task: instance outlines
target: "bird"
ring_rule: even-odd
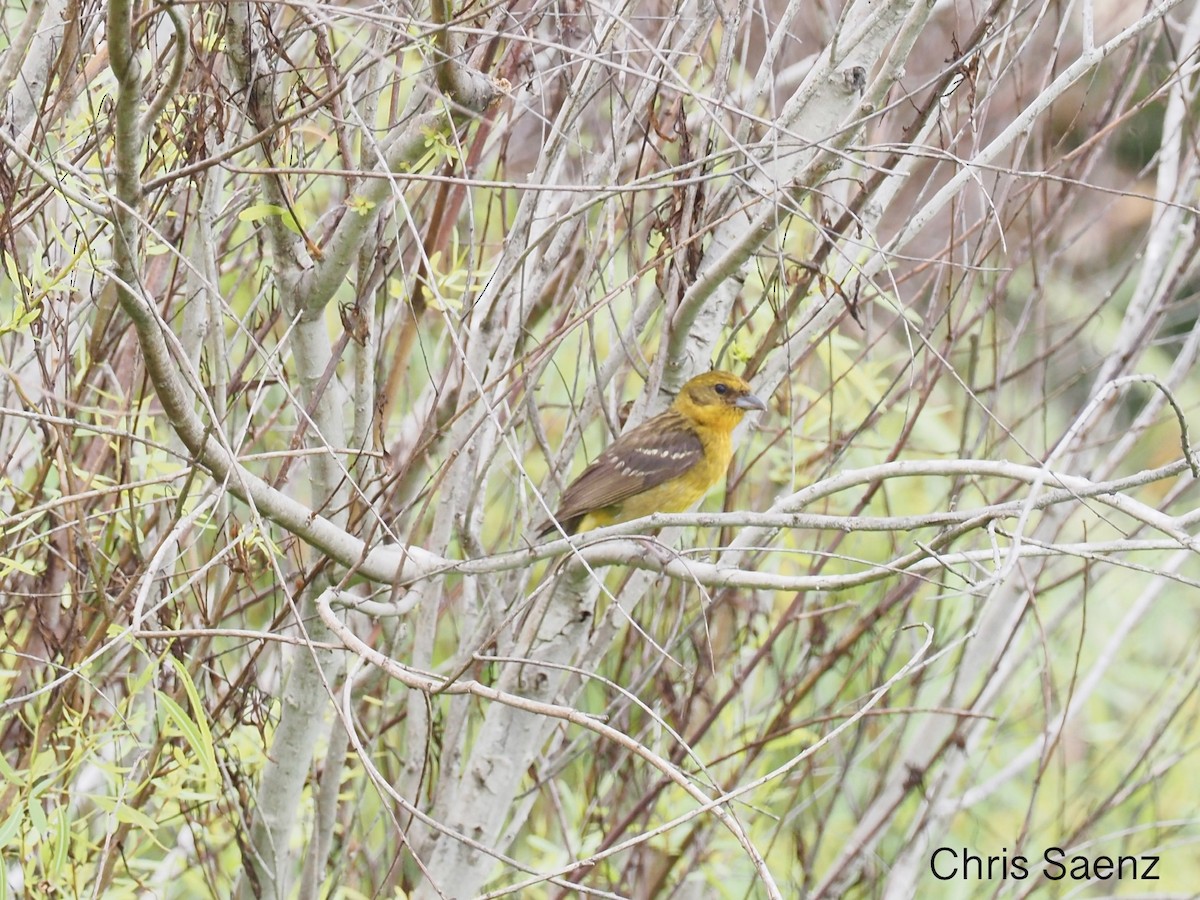
[[[622,434],[565,489],[554,517],[539,525],[539,538],[559,529],[569,535],[627,521],[657,512],[682,512],[698,502],[726,472],[733,453],[732,432],[749,410],[766,411],[766,404],[751,392],[751,386],[742,378],[727,371],[710,371],[686,381],[669,409]]]

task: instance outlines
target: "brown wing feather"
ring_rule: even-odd
[[[669,411],[647,421],[621,436],[581,473],[565,490],[555,517],[571,534],[587,513],[617,504],[630,497],[661,484],[696,464],[703,456],[703,447],[699,438],[679,414]],[[543,524],[540,534],[544,534],[553,529],[553,522]]]

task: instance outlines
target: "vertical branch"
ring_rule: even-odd
[[[666,353],[663,387],[672,395],[687,377],[709,366],[712,349],[737,295],[746,264],[783,222],[799,212],[803,198],[840,164],[842,156],[890,90],[893,72],[899,70],[926,22],[933,5],[927,0],[893,0],[877,7],[859,2],[848,7],[842,24],[848,32],[859,31],[854,40],[844,40],[840,56],[832,42],[789,101],[768,143],[774,150],[742,193],[750,213],[730,215],[717,225],[696,281],[689,287],[673,317]],[[865,94],[867,73],[874,68],[890,46],[892,63]],[[823,136],[819,142],[798,147],[796,134]]]

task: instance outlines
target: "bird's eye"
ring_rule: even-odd
[[[720,395],[725,395],[728,391],[728,387],[723,383],[719,383],[714,386],[715,392]]]

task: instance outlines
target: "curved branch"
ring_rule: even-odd
[[[139,129],[143,134],[147,134],[155,121],[161,114],[170,100],[178,91],[188,56],[188,37],[185,23],[182,16],[174,5],[169,4],[160,8],[171,21],[175,34],[175,45],[173,49],[171,70],[140,121]]]
[[[693,798],[701,806],[697,812],[712,810],[748,854],[770,897],[782,898],[762,856],[738,823],[721,802],[715,802],[692,783],[678,768],[622,732],[574,708],[534,700],[487,686],[472,680],[461,680],[448,683],[434,676],[411,669],[366,645],[345,625],[331,607],[330,602],[340,592],[327,590],[318,598],[317,607],[322,619],[329,629],[343,641],[346,647],[411,689],[427,694],[468,694],[538,716],[560,719],[590,731],[617,744],[650,764]],[[573,864],[537,880],[568,874],[582,865],[593,865],[599,858]],[[680,823],[693,817],[688,814]]]

